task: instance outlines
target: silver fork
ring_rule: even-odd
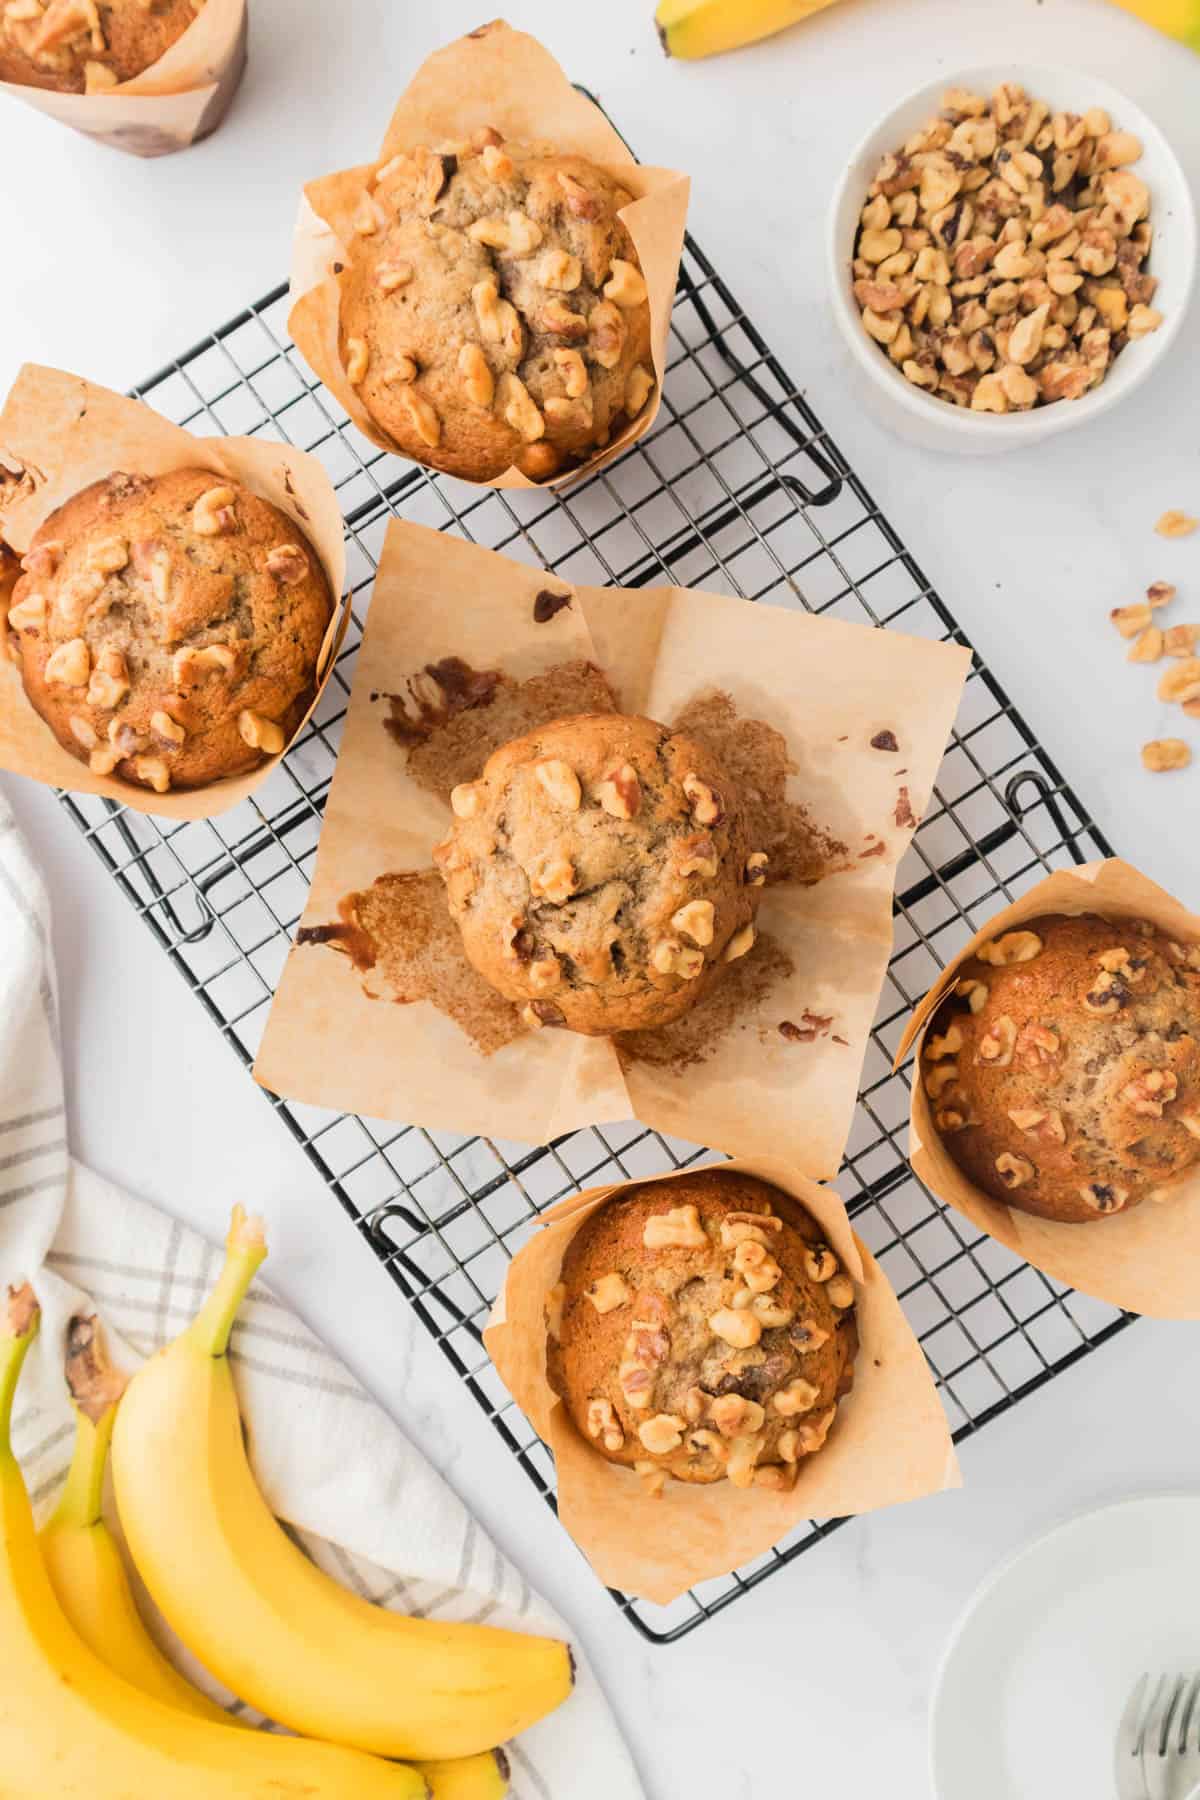
[[[1152,1683],[1149,1675],[1142,1675],[1127,1701],[1117,1734],[1115,1769],[1119,1800],[1200,1800],[1200,1674],[1185,1675],[1161,1674]]]

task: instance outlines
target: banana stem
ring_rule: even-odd
[[[255,1274],[268,1254],[261,1218],[247,1216],[244,1208],[239,1205],[234,1208],[226,1245],[226,1260],[216,1285],[181,1338],[208,1355],[219,1357],[226,1353],[235,1317]]]
[[[76,1407],[76,1434],[72,1460],[65,1485],[50,1521],[50,1526],[91,1527],[101,1520],[104,1475],[117,1409],[114,1403],[95,1423]]]
[[[11,1424],[14,1396],[25,1356],[37,1332],[40,1310],[31,1287],[27,1284],[19,1289],[8,1288],[6,1305],[0,1308],[0,1458],[11,1457]]]

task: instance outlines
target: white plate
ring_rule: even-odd
[[[1114,1794],[1113,1755],[1117,1723],[1134,1682],[1144,1670],[1200,1668],[1200,1496],[1163,1496],[1123,1502],[1083,1516],[1049,1533],[989,1576],[954,1630],[935,1683],[930,1722],[931,1783],[938,1800],[1107,1800]]]

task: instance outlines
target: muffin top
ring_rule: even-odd
[[[744,1174],[711,1168],[669,1183],[627,1188],[591,1213],[568,1247],[559,1283],[548,1298],[548,1375],[582,1435],[607,1459],[634,1467],[657,1489],[666,1476],[704,1484],[728,1479],[739,1487],[791,1488],[800,1459],[822,1448],[834,1420],[838,1400],[851,1386],[856,1346],[853,1287],[808,1210],[773,1185]]]
[[[752,922],[767,860],[748,845],[739,796],[723,769],[705,747],[649,719],[600,713],[559,720],[502,747],[490,757],[479,780],[456,787],[451,798],[456,823],[434,853],[469,960],[493,987],[524,1006],[527,1023],[557,1025],[593,1035],[662,1024],[688,1010],[720,967],[751,950],[755,934]]]
[[[347,373],[376,424],[414,459],[475,481],[495,478],[514,465],[536,481],[586,457],[642,410],[654,386],[647,293],[632,240],[616,213],[632,199],[609,174],[580,158],[502,141],[494,130],[445,151],[419,149],[377,166],[364,193],[340,286],[341,351]]]
[[[921,1046],[922,1078],[948,1152],[977,1187],[1017,1209],[1068,1223],[1109,1217],[1149,1199],[1169,1198],[1173,1186],[1200,1162],[1200,945],[1173,941],[1147,922],[1086,916],[1044,916],[1001,936],[962,966],[954,988],[935,1016]]]
[[[196,468],[153,477],[116,473],[73,496],[46,519],[33,539],[8,611],[27,695],[61,743],[96,773],[112,775],[156,790],[197,787],[246,770],[283,748],[300,723],[312,694],[317,660],[334,604],[323,569],[301,532],[280,509],[235,483]]]
[[[195,20],[205,0],[0,0],[0,80],[51,90],[93,94],[103,92],[138,75],[163,56]]]

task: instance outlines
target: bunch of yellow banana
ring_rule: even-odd
[[[834,0],[660,0],[655,17],[662,45],[670,56],[694,60],[730,50],[765,38],[829,6]],[[1116,4],[1194,49],[1200,49],[1200,0],[1115,0]]]
[[[39,1314],[28,1286],[0,1304],[0,1790],[7,1800],[76,1796],[107,1800],[163,1794],[174,1800],[256,1800],[301,1791],[328,1800],[499,1800],[508,1788],[508,1765],[497,1747],[567,1697],[574,1679],[570,1651],[562,1642],[489,1628],[409,1619],[379,1609],[343,1590],[308,1561],[271,1515],[251,1475],[226,1350],[236,1310],[266,1252],[261,1226],[236,1208],[219,1283],[185,1333],[125,1384],[105,1360],[93,1321],[73,1321],[66,1367],[78,1418],[75,1451],[65,1493],[39,1541],[9,1437],[13,1393]],[[243,1730],[180,1675],[153,1644],[136,1610],[119,1551],[101,1517],[100,1496],[110,1439],[118,1507],[135,1565],[167,1620],[211,1672],[245,1700],[302,1735],[290,1739]]]

